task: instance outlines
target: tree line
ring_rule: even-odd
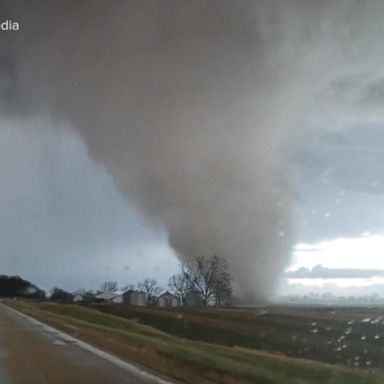
[[[26,280],[25,280],[18,276],[14,276],[0,275],[0,297],[20,297],[31,298],[42,299],[46,297],[45,291],[37,287],[37,286]]]
[[[187,305],[189,300],[193,300],[195,305],[210,306],[219,306],[228,305],[231,301],[233,289],[232,286],[232,279],[227,262],[224,258],[215,255],[211,257],[198,257],[192,260],[182,262],[179,266],[179,271],[170,277],[167,288],[172,293],[179,298],[181,305]],[[118,288],[117,281],[106,281],[101,285],[100,290],[95,292],[82,289],[72,293],[67,292],[59,288],[55,287],[52,292],[51,296],[51,300],[65,302],[72,302],[74,295],[79,294],[83,297],[84,302],[92,302],[96,294],[115,292]],[[156,279],[150,278],[146,278],[134,284],[127,285],[121,288],[122,291],[135,290],[139,290],[146,293],[148,306],[153,305],[156,297],[162,290]]]
[[[203,306],[213,305],[217,306],[221,306],[228,303],[232,294],[232,278],[230,274],[228,266],[224,258],[215,255],[211,258],[199,257],[191,261],[181,263],[180,268],[180,272],[172,276],[169,281],[169,288],[179,296],[184,306],[189,295],[195,295],[201,298]]]

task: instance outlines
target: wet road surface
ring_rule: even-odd
[[[83,348],[73,339],[67,338],[61,333],[23,316],[0,303],[0,384],[102,384],[117,384],[121,383],[140,384],[153,384],[159,382],[141,375],[130,369],[124,367],[124,363],[120,360],[120,366]]]

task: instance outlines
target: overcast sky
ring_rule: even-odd
[[[342,237],[358,237],[369,234],[384,234],[384,177],[384,132],[383,125],[363,125],[336,131],[330,131],[326,128],[321,132],[302,139],[294,156],[291,169],[298,200],[298,206],[301,225],[298,237],[298,242],[315,242]]]
[[[133,283],[146,276],[154,276],[164,284],[177,267],[177,261],[163,233],[154,231],[117,190],[110,175],[89,157],[81,140],[75,133],[61,127],[52,127],[51,122],[3,120],[0,135],[0,177],[2,181],[0,208],[0,239],[2,246],[2,273],[19,274],[47,288],[57,285],[70,289],[85,287],[97,288],[104,280],[117,279],[120,285]],[[365,238],[384,233],[383,221],[384,211],[377,208],[383,206],[384,154],[380,144],[384,141],[384,134],[380,127],[359,128],[307,137],[300,143],[288,167],[297,196],[297,215],[300,223],[296,243],[321,244],[342,238]],[[360,262],[359,254],[340,254],[340,250],[316,253],[316,249],[302,248],[295,252],[300,255],[295,267],[330,263],[326,256],[331,254],[333,267],[375,268],[378,254],[369,262]],[[375,249],[380,250],[376,243]]]
[[[384,5],[378,2],[319,1],[169,2],[136,2],[64,1],[57,4],[42,0],[38,2],[3,2],[0,9],[21,22],[23,28],[0,41],[0,184],[0,231],[1,273],[21,275],[46,289],[56,285],[69,289],[96,288],[105,280],[117,280],[120,285],[132,284],[145,277],[156,277],[163,286],[177,267],[176,251],[182,261],[218,253],[228,260],[238,291],[255,299],[268,299],[285,267],[310,268],[320,263],[325,268],[384,269],[384,128],[383,102],[384,98],[384,52],[382,45]]]
[[[2,120],[0,134],[0,170],[1,188],[0,213],[1,274],[18,274],[45,288],[57,285],[68,289],[85,288],[98,288],[104,280],[117,280],[121,285],[132,284],[145,277],[156,277],[163,285],[176,269],[176,260],[163,234],[149,230],[144,220],[138,216],[117,191],[112,179],[105,171],[102,166],[91,161],[82,142],[74,133],[53,126],[49,122],[35,121],[12,121]]]

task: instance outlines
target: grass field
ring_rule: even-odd
[[[209,309],[158,310],[150,309],[131,309],[116,305],[100,305],[89,307],[41,302],[13,301],[8,303],[22,311],[115,354],[171,378],[176,382],[193,383],[266,383],[309,384],[322,383],[349,384],[353,383],[384,384],[384,373],[380,356],[383,357],[381,339],[374,338],[384,329],[379,311],[371,308],[372,319],[367,320],[367,313],[356,309],[348,311],[339,310],[282,308],[278,309],[217,310]]]
[[[212,343],[268,351],[290,357],[304,358],[334,364],[339,364],[362,367],[376,367],[384,369],[384,308],[364,308],[344,307],[340,308],[320,307],[276,307],[253,309],[218,310],[214,309],[165,309],[129,308],[125,306],[107,305],[95,305],[94,308],[104,312],[124,317],[153,327],[176,336],[194,340],[200,340]]]

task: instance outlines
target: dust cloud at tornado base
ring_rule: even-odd
[[[272,296],[280,276],[288,262],[295,229],[293,210],[296,195],[290,186],[286,168],[297,137],[306,132],[317,129],[330,120],[340,129],[359,118],[349,112],[358,109],[374,119],[380,119],[377,97],[381,76],[376,67],[383,60],[382,49],[369,51],[365,42],[377,43],[383,28],[375,15],[384,7],[375,1],[364,4],[347,1],[287,1],[141,1],[111,2],[93,1],[29,2],[3,2],[3,13],[20,22],[22,31],[2,36],[1,95],[4,114],[20,118],[39,117],[65,123],[81,135],[92,158],[106,167],[119,189],[153,227],[167,233],[170,244],[181,260],[217,254],[227,259],[233,275],[236,293],[258,301]]]

